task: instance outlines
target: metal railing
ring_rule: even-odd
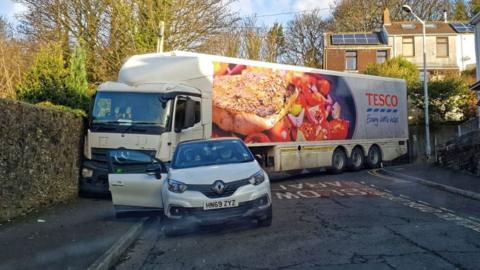
[[[457,135],[460,136],[467,134],[473,131],[479,130],[480,129],[480,125],[479,118],[477,117],[470,119],[463,123],[457,126],[458,128]]]

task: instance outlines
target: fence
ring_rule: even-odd
[[[475,117],[459,125],[458,126],[458,134],[457,134],[459,137],[463,135],[467,134],[471,132],[479,129],[480,125],[479,118],[477,117]]]

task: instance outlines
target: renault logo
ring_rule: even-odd
[[[212,186],[212,190],[216,192],[218,194],[222,194],[224,191],[226,186],[224,182],[220,180],[218,180],[214,182]]]

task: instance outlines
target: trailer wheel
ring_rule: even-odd
[[[330,169],[331,172],[334,173],[339,173],[343,172],[347,162],[347,158],[345,153],[342,149],[338,148],[333,152],[332,157],[332,163]]]
[[[356,171],[361,170],[364,166],[365,161],[365,157],[361,148],[357,147],[352,150],[352,151],[350,159],[350,169],[354,171]]]
[[[380,149],[377,145],[372,145],[369,150],[368,153],[366,162],[367,162],[368,167],[373,169],[376,168],[380,167],[382,160],[382,155]]]

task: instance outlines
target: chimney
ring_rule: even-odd
[[[386,25],[391,25],[390,13],[388,8],[385,8],[383,12],[383,24]]]
[[[447,16],[447,11],[446,8],[443,12],[444,22],[447,23],[448,23]]]

